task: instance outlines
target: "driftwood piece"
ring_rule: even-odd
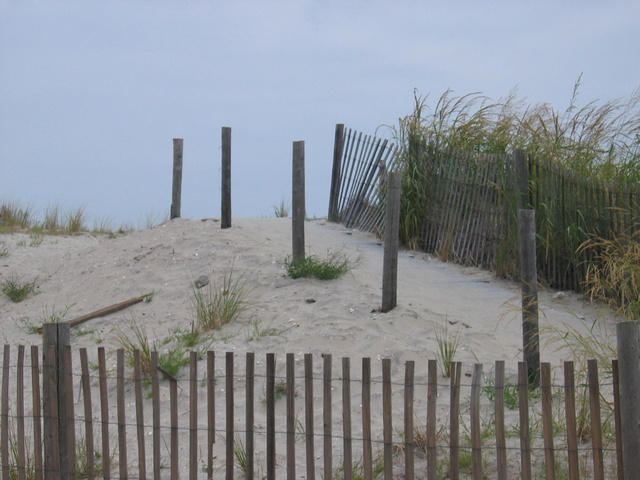
[[[146,294],[122,302],[117,304],[112,305],[68,321],[70,327],[73,327],[88,320],[108,315],[119,311],[141,302],[153,295],[151,294]],[[42,333],[42,328],[40,328],[38,333]]]

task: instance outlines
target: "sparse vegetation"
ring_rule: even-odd
[[[0,283],[0,291],[12,301],[12,302],[17,303],[24,301],[27,297],[33,293],[37,287],[37,279],[27,282],[22,282],[14,275]]]
[[[192,284],[192,299],[195,312],[195,329],[201,332],[215,330],[233,321],[244,311],[250,307],[249,298],[251,290],[245,275],[236,275],[231,266],[221,279],[215,281],[200,289]]]
[[[451,377],[451,370],[455,355],[459,346],[460,338],[460,330],[450,331],[447,322],[443,325],[437,326],[435,328],[436,341],[438,346],[437,359],[439,366],[444,377]]]
[[[294,262],[289,257],[285,261],[288,276],[292,278],[315,278],[321,280],[329,280],[338,278],[354,269],[358,265],[358,260],[353,260],[340,252],[327,251],[326,259],[321,259],[315,255],[308,255],[301,261]]]
[[[283,198],[278,205],[275,205],[272,207],[274,215],[277,218],[287,218],[289,215],[290,209],[290,205],[286,202],[284,198]]]

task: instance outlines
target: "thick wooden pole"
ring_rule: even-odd
[[[43,390],[45,466],[45,471],[53,472],[59,467],[59,478],[69,478],[71,466],[68,460],[74,456],[69,453],[68,408],[67,396],[73,393],[67,389],[64,357],[65,347],[70,346],[70,325],[64,321],[57,323],[44,323],[43,328],[43,358],[44,374],[47,381],[43,382]],[[47,353],[51,347],[55,350],[55,357],[50,359]]]
[[[342,158],[344,146],[344,124],[337,124],[335,132],[332,175],[331,184],[329,206],[328,217],[329,221],[338,221],[338,212],[339,194],[341,183],[341,178]]]
[[[536,236],[535,211],[520,209],[518,213],[521,271],[522,310],[523,322],[523,344],[524,360],[527,364],[529,382],[529,386],[538,388],[540,381],[540,364],[539,341],[538,310],[537,275],[536,252]]]
[[[640,324],[636,321],[622,322],[617,324],[617,341],[621,423],[623,464],[624,478],[636,478],[640,468],[640,424],[640,406],[638,402],[640,398]]]
[[[397,271],[399,240],[399,228],[400,206],[402,175],[400,172],[390,172],[388,179],[388,185],[387,204],[384,249],[383,272],[382,289],[382,312],[388,312],[397,306]]]
[[[293,187],[292,194],[292,239],[293,247],[292,258],[293,262],[299,262],[304,260],[305,256],[305,234],[304,230],[305,212],[305,148],[304,141],[297,141],[293,143],[293,168],[292,183]]]
[[[181,193],[182,179],[183,157],[183,139],[177,138],[173,138],[173,173],[172,196],[172,201],[170,215],[170,219],[180,218],[181,214]]]
[[[221,228],[231,228],[231,127],[222,127],[222,164],[221,173],[222,177],[221,194]]]

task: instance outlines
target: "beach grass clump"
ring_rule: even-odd
[[[284,198],[281,200],[279,204],[272,206],[273,212],[275,217],[278,218],[285,218],[289,217],[290,207],[290,205],[286,202]]]
[[[640,243],[637,238],[640,233],[636,226],[629,233],[625,232],[615,235],[610,239],[594,236],[579,248],[583,251],[587,251],[593,254],[595,261],[589,263],[584,284],[588,295],[592,301],[600,301],[606,303],[620,315],[630,320],[634,320],[640,317]]]
[[[139,350],[140,354],[141,371],[146,377],[151,373],[152,367],[151,353],[155,351],[159,351],[158,358],[158,364],[168,373],[175,376],[181,368],[189,363],[189,355],[187,350],[183,345],[179,345],[160,351],[161,347],[167,342],[150,342],[145,326],[136,321],[132,320],[129,325],[131,330],[128,333],[120,329],[116,332],[116,340],[120,348],[124,349],[125,357],[128,366],[133,367],[135,360],[135,352]]]
[[[216,330],[238,318],[239,315],[250,307],[249,297],[251,290],[246,276],[242,274],[237,275],[231,267],[220,279],[209,284],[202,288],[198,288],[192,281],[192,301],[195,312],[195,329],[201,332],[206,331]]]
[[[22,282],[15,276],[11,276],[0,283],[0,291],[10,300],[15,303],[19,303],[23,301],[37,289],[37,279],[27,282]]]
[[[438,346],[437,359],[441,372],[444,377],[450,377],[454,360],[460,341],[460,329],[453,331],[449,330],[448,325],[444,325],[436,326],[435,330],[436,340]]]
[[[9,231],[17,229],[24,229],[31,226],[33,219],[33,208],[29,205],[24,207],[15,202],[6,202],[0,204],[0,232],[5,231]]]
[[[345,255],[341,252],[336,252],[328,251],[326,258],[322,259],[315,255],[306,256],[302,260],[294,261],[289,258],[285,259],[285,264],[287,271],[287,275],[292,278],[315,278],[321,280],[329,280],[336,279],[353,270],[358,265],[359,260],[354,260]]]

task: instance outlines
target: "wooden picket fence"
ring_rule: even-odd
[[[114,363],[101,346],[96,351],[48,348],[41,365],[42,349],[32,345],[29,357],[26,348],[4,345],[0,423],[0,457],[2,478],[89,478],[120,479],[275,478],[335,479],[412,478],[441,479],[622,478],[617,361],[610,372],[599,371],[596,361],[589,361],[585,371],[565,361],[557,384],[548,363],[541,364],[541,388],[534,394],[528,390],[526,364],[520,362],[512,374],[505,374],[505,361],[497,361],[486,377],[480,364],[463,369],[460,363],[452,364],[450,380],[439,375],[435,359],[422,366],[408,360],[403,366],[388,358],[382,359],[380,373],[369,357],[362,359],[361,368],[353,368],[350,357],[342,357],[337,368],[327,353],[317,362],[310,353],[300,357],[290,354],[279,364],[273,352],[258,360],[253,352],[243,357],[226,352],[219,367],[216,353],[208,351],[201,361],[193,351],[188,371],[176,378],[158,368],[157,352],[151,353],[147,387],[140,352],[134,354],[133,368],[127,366],[126,351],[117,349]],[[606,382],[598,377],[607,374]]]

